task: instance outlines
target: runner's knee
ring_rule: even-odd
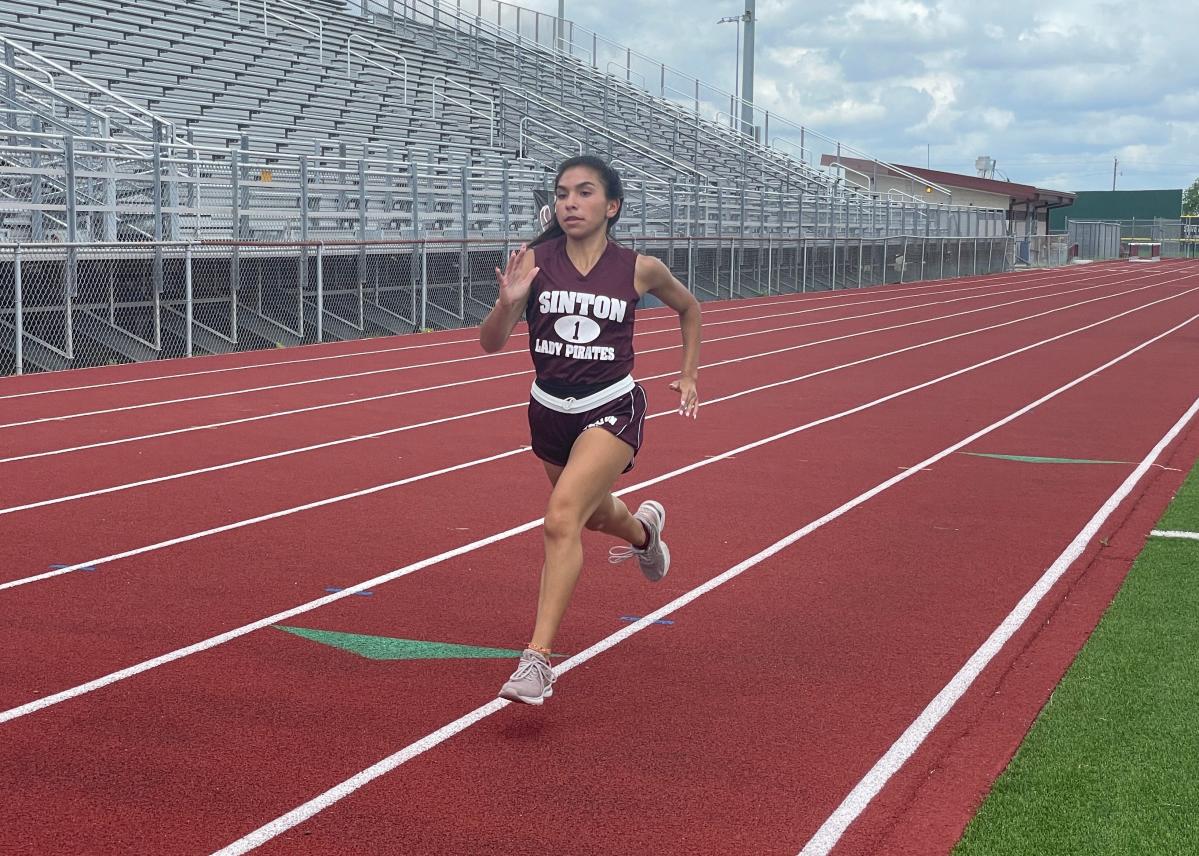
[[[546,512],[543,525],[543,530],[546,537],[551,540],[562,540],[579,537],[583,526],[583,521],[579,509],[566,502],[556,502],[552,497]]]

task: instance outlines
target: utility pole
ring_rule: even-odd
[[[741,102],[740,111],[734,104],[730,104],[730,125],[743,133],[752,135],[755,133],[753,100],[755,0],[745,0],[746,8],[742,15],[722,17],[717,23],[736,23],[738,31],[737,46],[738,55],[735,64],[735,82],[732,99]]]
[[[753,37],[754,15],[754,0],[746,0],[745,29],[745,46],[741,50],[741,59],[745,64],[741,71],[741,132],[746,133],[753,133]]]
[[[1112,191],[1116,191],[1116,182],[1117,174],[1118,158],[1114,158],[1113,166],[1112,183]]]
[[[742,53],[743,66],[741,83],[742,87],[741,95],[742,103],[742,132],[753,134],[754,122],[754,109],[752,105],[754,100],[754,49],[755,27],[755,0],[745,0],[745,10],[743,18],[745,24],[744,31],[744,43]]]

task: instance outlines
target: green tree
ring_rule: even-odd
[[[1199,179],[1196,179],[1185,192],[1183,198],[1183,214],[1186,216],[1199,216]]]

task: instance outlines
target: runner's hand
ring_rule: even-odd
[[[684,377],[670,383],[669,388],[680,393],[679,414],[693,419],[697,418],[699,402],[695,379]]]
[[[539,272],[539,268],[534,266],[523,276],[517,275],[525,261],[528,250],[527,245],[522,244],[520,248],[511,252],[504,271],[496,268],[500,302],[507,306],[519,304],[527,298],[533,281]]]

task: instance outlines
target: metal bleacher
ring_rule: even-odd
[[[18,351],[14,371],[453,326],[477,322],[489,305],[490,272],[511,242],[536,231],[534,191],[546,191],[557,161],[585,150],[610,158],[627,179],[623,232],[666,259],[701,297],[808,287],[806,240],[813,243],[812,287],[836,287],[849,281],[848,241],[858,241],[857,282],[885,281],[885,265],[911,276],[907,249],[885,261],[898,236],[993,238],[1004,233],[1002,213],[954,206],[942,188],[927,188],[928,197],[874,193],[869,176],[822,163],[814,145],[842,153],[843,145],[770,113],[746,128],[721,119],[695,80],[693,95],[668,85],[664,64],[659,84],[600,59],[595,35],[588,50],[576,26],[523,10],[535,31],[522,26],[519,7],[481,0],[0,0],[0,353]],[[21,311],[4,290],[20,270],[17,247],[26,255]],[[878,241],[879,259],[866,263],[867,242]],[[502,20],[516,9],[515,29]]]

